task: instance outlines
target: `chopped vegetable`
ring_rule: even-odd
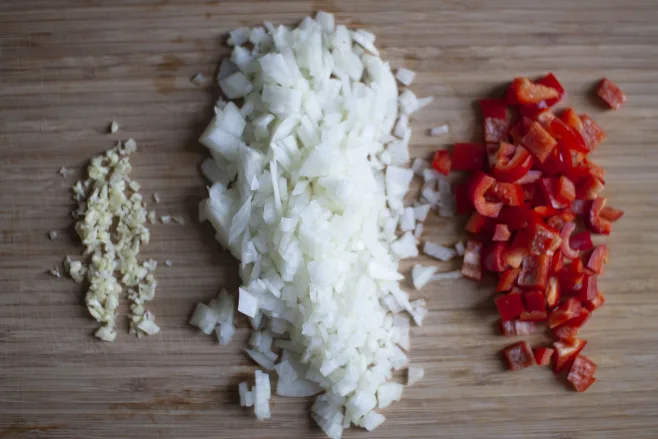
[[[555,350],[551,348],[541,347],[533,349],[534,358],[537,364],[543,366],[550,365]]]
[[[603,78],[600,83],[597,90],[597,95],[612,109],[619,109],[624,102],[626,101],[626,97],[616,84],[612,81],[606,78]]]
[[[510,370],[514,371],[529,367],[535,364],[535,359],[531,348],[524,340],[508,347],[503,350],[504,357]]]

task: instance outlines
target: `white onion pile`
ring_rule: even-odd
[[[398,260],[418,255],[417,236],[432,204],[437,205],[447,189],[433,173],[424,191],[428,203],[405,209],[403,199],[415,171],[404,166],[409,162],[409,115],[431,102],[431,98],[419,99],[408,89],[399,94],[390,66],[379,58],[372,33],[335,26],[333,15],[319,11],[315,19],[308,17],[295,29],[265,23],[265,27],[239,29],[231,33],[232,55],[220,65],[219,85],[230,102],[218,101],[215,116],[200,139],[213,156],[202,165],[202,172],[213,183],[200,207],[201,220],[209,220],[216,231],[216,239],[241,261],[238,311],[248,316],[255,330],[246,353],[265,369],[277,373],[276,394],[286,396],[309,396],[322,392],[313,405],[312,416],[329,437],[338,438],[351,423],[372,430],[386,419],[376,410],[402,398],[403,386],[392,381],[393,371],[408,367],[410,317],[419,325],[426,313],[424,300],[411,301],[399,284]],[[241,404],[255,406],[258,419],[269,417],[269,377],[259,371],[253,391],[244,382],[240,386]],[[233,326],[220,317],[223,307],[199,306],[192,322],[205,331],[231,332]],[[397,78],[407,86],[414,79],[413,71],[399,70]],[[422,284],[431,280],[435,270],[422,270]],[[418,369],[414,369],[409,381],[419,380]]]

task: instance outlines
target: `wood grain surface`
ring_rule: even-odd
[[[426,156],[437,146],[478,138],[474,99],[497,92],[511,77],[555,72],[569,90],[568,104],[592,114],[609,136],[593,156],[608,169],[606,193],[612,204],[627,211],[608,240],[613,255],[600,284],[608,301],[582,332],[590,340],[585,352],[599,364],[598,381],[585,395],[572,392],[546,368],[532,368],[516,373],[505,372],[497,353],[509,340],[495,335],[491,288],[460,280],[430,285],[413,296],[427,298],[430,310],[425,326],[413,329],[412,361],[425,367],[426,379],[405,391],[405,400],[384,411],[388,421],[373,434],[351,429],[346,438],[549,439],[658,438],[658,171],[658,24],[658,3],[654,0],[410,0],[244,1],[133,0],[1,0],[0,9],[0,438],[322,438],[307,414],[311,401],[273,397],[272,420],[260,423],[237,405],[237,382],[253,374],[254,365],[240,352],[249,333],[246,320],[238,319],[239,333],[226,348],[185,324],[194,305],[215,295],[221,286],[237,289],[237,263],[213,241],[210,226],[195,224],[196,207],[205,190],[197,169],[205,154],[196,140],[209,118],[216,89],[195,87],[188,79],[198,72],[212,76],[221,57],[228,51],[221,45],[229,29],[268,21],[292,24],[320,8],[336,13],[338,22],[375,31],[386,59],[419,72],[413,88],[420,96],[434,95],[438,100],[414,119],[413,156]],[[71,281],[55,279],[45,272],[67,255],[82,251],[72,229],[70,187],[81,176],[87,159],[132,136],[140,143],[133,173],[147,196],[158,191],[163,201],[154,207],[161,214],[184,215],[187,225],[152,225],[152,243],[143,249],[144,257],[173,260],[173,266],[157,268],[158,292],[152,307],[163,330],[157,337],[137,341],[124,330],[113,344],[98,341],[90,335],[96,326],[82,305],[83,290]],[[605,111],[591,93],[594,82],[605,75],[619,82],[629,102],[618,112]],[[458,238],[463,220],[429,217],[424,238],[450,244]],[[450,134],[441,138],[426,137],[428,127],[449,123]],[[119,134],[105,133],[112,118],[120,123]],[[60,166],[69,166],[75,173],[65,179],[56,173]],[[47,239],[50,230],[61,232],[57,241]]]

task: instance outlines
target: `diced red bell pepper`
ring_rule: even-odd
[[[553,118],[546,124],[546,128],[549,134],[556,140],[564,145],[568,151],[574,151],[588,153],[589,150],[582,136],[579,132],[572,128],[560,119],[556,118]]]
[[[507,252],[506,259],[507,264],[515,268],[519,268],[528,252],[529,239],[527,229],[520,229],[516,234]]]
[[[544,105],[549,108],[553,106],[566,96],[566,92],[563,86],[553,74],[554,73],[548,73],[546,76],[536,81],[537,83],[554,89],[558,92],[558,96],[554,98],[550,98],[545,101]]]
[[[488,271],[497,272],[502,272],[507,266],[505,257],[506,245],[507,244],[498,242],[486,247],[483,253],[482,262],[483,268]]]
[[[563,290],[568,293],[573,294],[577,294],[582,289],[584,282],[585,275],[582,273],[567,270],[563,270],[559,275],[560,284]]]
[[[506,101],[502,99],[486,99],[480,100],[480,104],[482,111],[484,123],[484,141],[487,143],[497,143],[505,141],[507,138],[508,126],[506,118]]]
[[[550,272],[552,273],[556,273],[560,271],[563,267],[564,265],[564,257],[562,253],[563,252],[555,252],[552,258],[551,263],[551,267]]]
[[[486,217],[497,217],[503,205],[502,203],[490,202],[485,197],[486,194],[492,186],[496,183],[495,179],[481,172],[477,172],[473,176],[470,182],[470,188],[471,200],[477,212]]]
[[[525,305],[525,310],[530,312],[535,311],[546,311],[546,299],[544,293],[541,291],[536,290],[534,291],[530,291],[522,295]]]
[[[506,206],[501,209],[501,211],[496,219],[497,222],[507,225],[510,231],[513,232],[527,225],[528,221],[532,218],[531,210],[526,206],[512,207]]]
[[[589,202],[586,200],[577,199],[572,202],[571,207],[572,212],[577,215],[585,215],[588,213],[589,209]]]
[[[562,204],[570,206],[576,197],[576,189],[574,183],[570,179],[563,175],[558,178],[555,196],[556,200]]]
[[[524,201],[524,194],[522,186],[514,183],[496,182],[493,187],[489,192],[494,199],[501,201],[504,205],[511,206],[521,206]]]
[[[535,360],[531,347],[524,341],[506,347],[503,352],[506,362],[510,370],[515,371],[531,366],[535,364]]]
[[[518,336],[527,335],[531,334],[535,332],[537,328],[535,322],[515,320],[503,321],[501,320],[499,323],[502,335],[505,336]]]
[[[577,392],[584,392],[597,380],[594,376],[598,365],[591,360],[583,355],[577,355],[572,364],[569,372],[567,378]]]
[[[523,310],[518,319],[522,321],[537,322],[542,322],[547,321],[548,317],[547,311],[527,311]]]
[[[511,156],[499,155],[495,164],[492,164],[492,172],[496,180],[503,182],[515,182],[525,176],[531,168],[533,160],[529,152],[523,146],[517,146]]]
[[[442,174],[447,176],[451,170],[452,162],[450,152],[446,150],[440,150],[435,153],[432,163],[432,167],[438,172]]]
[[[514,182],[517,184],[526,185],[534,183],[538,181],[542,176],[542,172],[538,170],[531,170],[526,173],[526,175],[519,179]]]
[[[489,218],[485,217],[481,215],[477,212],[473,212],[466,225],[465,228],[469,233],[478,234],[486,228],[489,222]]]
[[[583,129],[583,125],[582,121],[576,112],[572,108],[568,108],[562,113],[561,120],[567,124],[567,125],[575,130],[580,133]]]
[[[594,299],[587,301],[583,304],[590,312],[592,312],[597,309],[605,303],[605,298],[601,292],[599,291]]]
[[[553,308],[559,304],[561,295],[560,292],[560,284],[557,278],[551,276],[548,281],[546,291],[545,290],[546,301],[548,308]]]
[[[500,161],[506,162],[508,160],[513,156],[515,152],[517,147],[515,145],[505,142],[497,143],[486,143],[486,150],[489,167],[492,171],[496,164]]]
[[[563,209],[567,207],[570,203],[564,203],[557,200],[557,194],[558,178],[542,178],[540,181],[539,186],[541,189],[545,199],[547,200],[554,209]]]
[[[593,271],[594,273],[601,274],[603,270],[603,265],[608,262],[609,252],[607,245],[603,244],[596,247],[590,256],[589,260],[587,264],[587,268]]]
[[[570,259],[575,259],[580,257],[580,252],[571,246],[571,235],[576,227],[575,223],[571,222],[567,222],[563,227],[560,234],[561,238],[562,238],[561,251],[564,255],[566,257]]]
[[[607,206],[605,206],[600,212],[600,217],[611,222],[614,222],[620,219],[624,215],[624,211]]]
[[[626,97],[624,94],[614,82],[606,78],[603,78],[600,83],[597,90],[598,95],[610,108],[615,110],[620,108],[622,104],[626,101]]]
[[[478,143],[455,143],[452,154],[452,169],[462,171],[480,171],[483,169],[485,158],[485,145]]]
[[[591,315],[591,312],[585,308],[581,308],[579,315],[556,327],[552,331],[556,339],[570,342],[574,340],[582,327],[587,321]]]
[[[552,328],[556,327],[573,318],[579,315],[582,307],[581,303],[576,298],[572,297],[559,304],[557,308],[550,313],[549,318],[549,327]]]
[[[501,242],[505,242],[508,241],[511,235],[508,225],[504,224],[496,224],[494,232],[493,241]]]
[[[562,341],[558,341],[553,344],[556,352],[556,357],[554,371],[557,373],[570,366],[576,357],[588,342],[585,340],[579,339],[575,339],[570,342]]]
[[[550,227],[541,220],[533,217],[529,222],[526,230],[530,238],[529,241],[528,249],[531,255],[541,255],[545,254],[552,255],[554,251],[560,247],[562,240],[559,233]]]
[[[551,348],[542,347],[538,347],[533,349],[533,354],[535,358],[537,365],[543,366],[550,365],[553,355],[555,351]]]
[[[513,124],[509,127],[508,132],[510,139],[514,144],[518,145],[521,143],[522,139],[526,132],[526,129],[523,120],[519,120]]]
[[[550,266],[551,257],[545,254],[537,256],[535,255],[527,255],[523,260],[523,264],[521,272],[518,279],[518,285],[527,289],[539,289],[544,291],[546,288]]]
[[[507,293],[509,294],[500,295],[494,300],[497,308],[502,320],[505,321],[516,319],[520,315],[523,310],[523,304],[522,299],[520,294],[516,293]]]
[[[603,190],[604,189],[604,185],[602,181],[590,174],[589,174],[582,178],[576,185],[576,195],[578,199],[591,200],[596,199]]]
[[[596,275],[585,275],[583,281],[582,289],[581,287],[577,292],[577,297],[580,302],[583,303],[594,299],[598,293],[598,279]]]
[[[547,224],[554,229],[561,230],[567,222],[575,221],[576,216],[571,210],[570,208],[566,208],[559,213],[550,217],[546,221]]]
[[[530,126],[522,141],[523,145],[529,152],[535,156],[540,163],[544,163],[557,145],[557,141],[537,122],[533,122]]]
[[[591,239],[591,235],[589,231],[583,231],[575,235],[570,238],[570,247],[575,250],[584,251],[588,251],[594,247]]]
[[[594,151],[600,144],[606,138],[605,133],[599,125],[587,115],[580,115],[583,126],[581,134],[590,151]]]
[[[464,276],[478,281],[482,279],[482,252],[484,246],[482,242],[474,240],[468,240],[465,251],[461,272]]]
[[[456,208],[458,214],[462,214],[471,212],[474,207],[470,195],[470,187],[469,182],[466,182],[455,186],[455,190]]]
[[[510,87],[513,98],[513,102],[528,106],[529,105],[535,105],[550,99],[559,98],[560,92],[554,88],[541,84],[536,84],[526,78],[515,78],[511,86]]]
[[[501,273],[497,287],[495,292],[505,292],[510,290],[515,283],[521,270],[518,268],[508,268]]]
[[[601,212],[607,202],[607,199],[599,197],[594,200],[591,204],[588,215],[586,218],[588,227],[596,233],[602,234],[609,235],[611,231],[611,222],[601,217]]]

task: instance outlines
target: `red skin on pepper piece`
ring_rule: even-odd
[[[535,364],[535,360],[531,347],[524,341],[505,347],[503,352],[506,362],[510,370],[515,371],[531,366]]]
[[[549,327],[552,328],[556,327],[562,324],[579,315],[582,307],[581,303],[576,299],[577,298],[572,297],[567,300],[562,302],[557,308],[550,313],[549,318]]]
[[[560,203],[570,206],[576,197],[576,190],[575,185],[570,179],[563,175],[558,178],[555,196],[556,200]]]
[[[575,130],[580,133],[583,129],[583,125],[582,121],[576,112],[572,108],[568,108],[562,113],[561,120],[567,124],[567,125]]]
[[[494,232],[493,241],[501,242],[505,242],[508,241],[511,235],[508,225],[504,224],[496,224]]]
[[[626,97],[617,85],[612,81],[606,78],[603,78],[600,83],[597,89],[597,95],[612,109],[616,110],[620,108],[622,104],[626,101]]]
[[[597,309],[605,303],[605,298],[601,292],[599,291],[594,299],[588,301],[583,304],[590,312],[592,312]]]
[[[512,155],[498,155],[495,163],[491,164],[493,176],[499,181],[504,182],[515,182],[525,176],[530,170],[532,166],[533,159],[529,152],[522,146],[516,146]]]
[[[480,106],[482,110],[484,125],[484,139],[485,143],[497,143],[505,141],[507,139],[508,131],[508,126],[506,118],[506,101],[502,99],[485,99],[480,101]]]
[[[577,215],[586,215],[589,209],[589,202],[586,200],[577,199],[572,202],[571,207],[572,212]]]
[[[452,162],[450,152],[446,150],[440,150],[435,153],[432,163],[432,167],[438,172],[442,174],[447,176],[451,170]]]
[[[538,181],[542,176],[542,175],[541,171],[537,170],[529,170],[525,176],[515,181],[516,185],[517,184],[525,185],[534,183]]]
[[[515,102],[521,105],[531,106],[550,99],[559,98],[560,94],[559,91],[554,88],[541,84],[536,84],[526,78],[515,78],[510,87],[512,98],[512,102],[508,99],[509,103]]]
[[[535,322],[522,321],[518,320],[502,321],[502,319],[499,323],[502,336],[518,336],[527,335],[531,334],[535,332],[537,328]]]
[[[552,118],[546,125],[546,129],[553,138],[564,145],[568,151],[572,151],[588,153],[589,149],[586,144],[584,139],[580,133],[568,125],[560,119],[556,118]]]
[[[577,355],[572,364],[569,372],[567,378],[577,392],[584,392],[596,381],[595,374],[597,366],[593,361],[583,355]]]
[[[533,349],[533,354],[535,358],[537,365],[543,366],[550,365],[553,355],[555,351],[551,348],[542,347],[538,347]]]
[[[506,243],[495,243],[486,247],[483,252],[482,261],[483,268],[488,271],[495,272],[500,272],[504,271],[507,266],[504,255],[506,250]]]
[[[500,274],[499,282],[496,289],[496,292],[505,292],[510,290],[514,285],[517,279],[520,272],[520,268],[509,268],[505,270]]]
[[[518,279],[518,285],[523,288],[528,289],[539,289],[543,291],[546,289],[551,260],[550,256],[545,254],[540,256],[532,255],[527,255],[523,260],[523,264],[521,272]]]
[[[598,279],[596,275],[585,275],[583,280],[583,284],[581,288],[577,292],[577,296],[578,300],[582,303],[595,299],[598,292]]]
[[[609,235],[611,231],[611,223],[607,220],[601,217],[600,214],[605,205],[608,199],[599,197],[592,201],[586,220],[587,224],[590,229],[596,233],[602,234]]]
[[[547,286],[545,293],[546,301],[548,308],[553,308],[559,304],[561,296],[560,284],[557,278],[551,276],[548,281]]]
[[[591,315],[591,312],[585,308],[581,308],[579,315],[556,327],[552,329],[553,335],[559,340],[571,342],[575,339],[579,332],[580,328],[584,325]]]
[[[524,192],[522,186],[517,184],[512,183],[496,182],[493,187],[489,190],[489,194],[495,199],[508,206],[521,206],[524,201]]]
[[[577,356],[587,343],[587,340],[575,339],[570,342],[562,341],[558,341],[553,344],[556,352],[555,359],[556,357],[554,371],[557,373],[570,366]]]
[[[571,235],[576,227],[575,223],[571,222],[567,222],[563,227],[561,231],[560,235],[562,239],[561,250],[564,256],[570,259],[575,259],[580,257],[580,252],[572,247],[571,246]]]
[[[557,145],[557,141],[537,122],[533,122],[530,126],[522,141],[523,145],[540,163],[544,163]]]
[[[462,214],[471,212],[474,207],[472,202],[470,196],[469,182],[466,182],[455,186],[455,190],[456,208],[458,214]]]
[[[607,206],[600,211],[600,217],[611,222],[615,222],[620,219],[624,215],[624,211]]]
[[[541,255],[545,254],[552,255],[554,251],[560,248],[562,240],[557,230],[553,229],[539,219],[534,218],[529,221],[526,231],[528,233],[529,239],[528,249],[531,255]]]
[[[465,228],[469,233],[478,234],[486,228],[490,218],[485,217],[481,215],[477,212],[473,212],[466,225]]]
[[[550,272],[552,273],[556,273],[560,271],[563,267],[564,265],[564,257],[562,253],[563,252],[555,252],[552,258],[551,263],[551,267]]]
[[[525,310],[530,312],[537,311],[546,311],[546,301],[544,293],[540,291],[536,290],[534,291],[530,291],[524,294],[523,298],[525,306]]]
[[[600,274],[603,272],[603,268],[604,264],[608,262],[609,252],[607,245],[603,244],[596,247],[590,256],[586,267],[595,273]]]
[[[482,242],[474,240],[468,240],[465,251],[461,272],[465,277],[480,281],[482,278],[482,266],[481,264],[483,247],[484,247]]]
[[[503,321],[506,321],[516,319],[520,315],[523,310],[523,304],[521,296],[519,293],[507,293],[509,294],[500,295],[494,300],[500,316]]]
[[[485,145],[478,143],[455,143],[452,154],[452,169],[462,171],[480,171],[483,169],[485,158]]]
[[[599,125],[587,115],[580,115],[583,126],[581,134],[590,151],[590,152],[595,150],[605,138],[605,133]]]
[[[566,208],[570,204],[558,201],[557,194],[558,178],[541,178],[539,185],[542,191],[542,193],[546,201],[548,201],[553,208],[561,210]]]
[[[590,174],[589,174],[584,177],[577,182],[576,187],[576,195],[577,199],[592,200],[596,199],[603,190],[605,186],[601,180]]]
[[[572,249],[582,251],[586,251],[590,250],[594,247],[591,239],[591,235],[589,231],[583,231],[575,235],[571,236],[570,241],[570,245]]]
[[[495,179],[481,172],[476,172],[470,180],[470,198],[477,212],[484,216],[493,218],[497,217],[504,204],[502,203],[490,202],[485,197],[486,194],[495,183]]]

